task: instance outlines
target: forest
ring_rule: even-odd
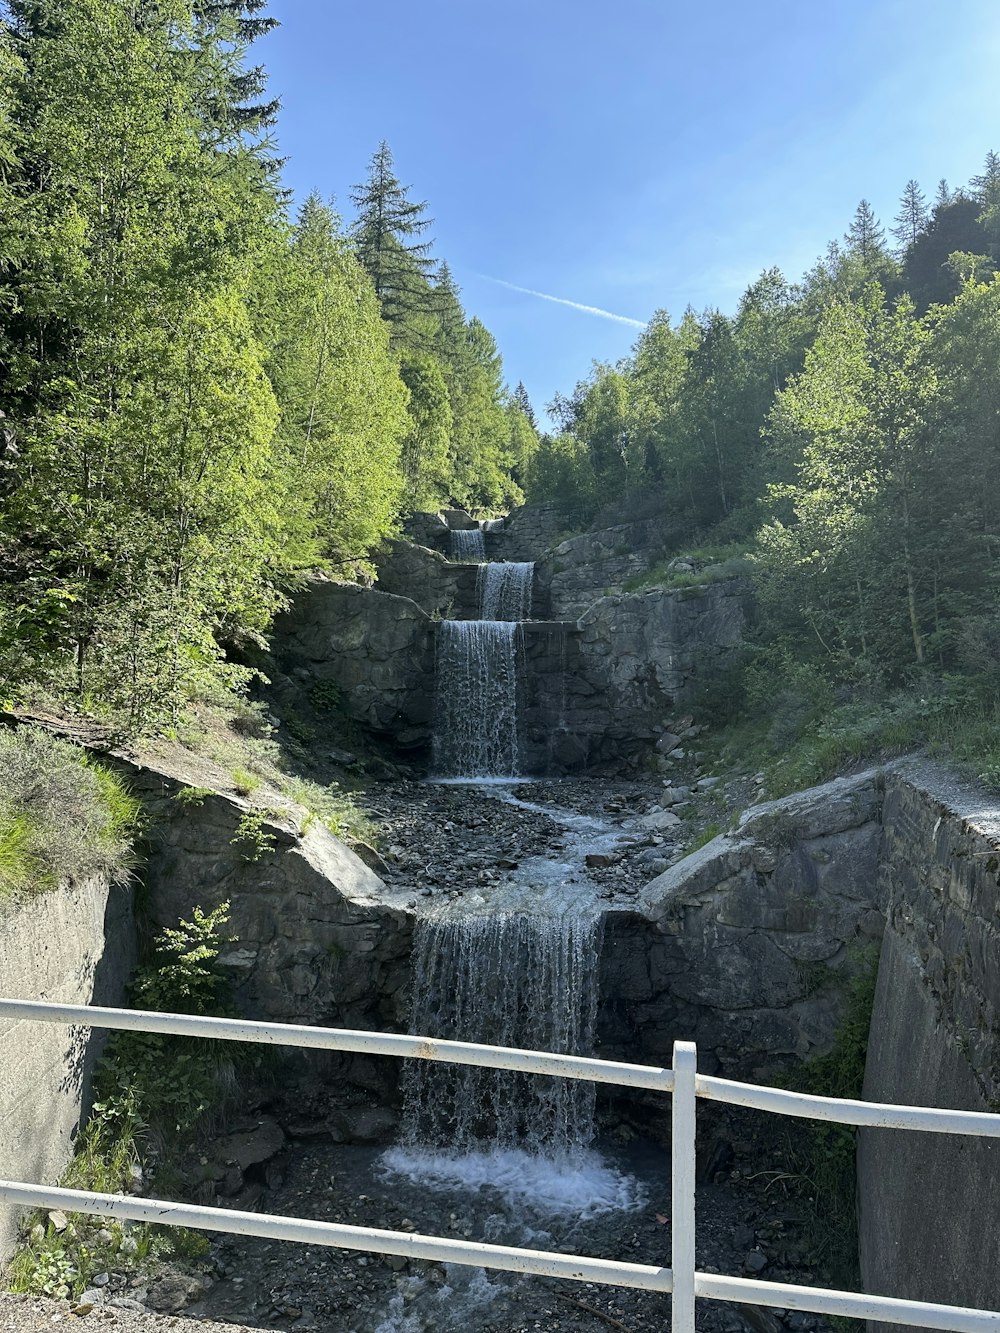
[[[744,292],[735,313],[658,310],[624,361],[601,365],[548,408],[559,429],[541,436],[524,387],[508,388],[495,339],[467,312],[446,261],[434,257],[427,208],[399,181],[388,144],[378,145],[344,221],[319,192],[292,209],[272,134],[279,114],[252,48],[275,24],[258,0],[8,0],[0,33],[0,695],[10,702],[32,695],[111,719],[122,736],[164,726],[198,695],[247,687],[246,649],[265,643],[271,620],[310,572],[371,578],[373,555],[409,511],[451,504],[492,516],[526,499],[559,506],[569,530],[623,510],[664,515],[701,579],[737,572],[753,582],[758,626],[738,673],[707,690],[703,708],[723,718],[781,716],[777,744],[845,708],[874,708],[900,725],[994,718],[1000,689],[997,502],[1000,497],[1000,156],[988,152],[981,173],[957,189],[941,181],[931,199],[910,179],[888,230],[863,199],[845,233],[797,283],[770,268]]]
[[[637,513],[659,512],[670,520],[691,572],[658,571],[657,581],[679,585],[741,574],[752,583],[757,624],[739,669],[706,689],[702,707],[723,721],[764,724],[771,755],[802,745],[783,787],[821,778],[847,760],[932,740],[958,757],[979,759],[979,777],[1000,781],[1000,764],[983,758],[998,751],[997,703],[1000,698],[1000,617],[998,613],[1000,450],[1000,157],[990,150],[979,175],[955,190],[942,180],[930,202],[915,179],[907,182],[889,232],[863,199],[845,233],[797,284],[771,268],[745,291],[734,315],[687,309],[677,322],[660,310],[618,365],[595,364],[589,376],[551,406],[562,430],[543,440],[528,469],[528,495],[563,505],[568,517],[585,523],[610,495],[632,496]]]
[[[103,715],[124,735],[163,726],[194,696],[247,683],[239,663],[308,570],[355,578],[371,572],[369,556],[409,508],[433,508],[450,501],[481,511],[500,510],[521,499],[519,479],[537,440],[524,390],[508,391],[496,342],[479,320],[467,317],[446,262],[433,258],[425,205],[409,198],[383,142],[353,195],[349,225],[316,193],[292,213],[271,134],[278,111],[249,49],[275,25],[260,0],[10,0],[0,34],[0,697],[47,696],[79,712]]]

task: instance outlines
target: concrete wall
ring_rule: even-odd
[[[882,878],[888,909],[872,1022],[864,1093],[871,1100],[995,1112],[1000,1104],[1000,814],[995,801],[959,785],[949,774],[925,767],[889,774],[885,799]],[[868,1290],[907,1298],[1000,1309],[1000,1142],[895,1131],[864,1131],[860,1136],[858,1170],[862,1273]]]
[[[136,943],[131,890],[110,886],[103,878],[98,877],[43,893],[22,902],[0,906],[0,993],[6,997],[50,1000],[73,1004],[120,1005],[135,961]],[[89,1080],[105,1035],[54,1025],[0,1020],[0,1178],[54,1184],[72,1154],[72,1140],[88,1098]],[[18,1222],[14,1211],[0,1206],[0,1263],[12,1252]]]

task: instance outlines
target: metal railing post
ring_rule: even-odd
[[[697,1051],[694,1043],[677,1041],[673,1048],[674,1085],[673,1089],[671,1151],[672,1167],[671,1202],[672,1280],[671,1333],[695,1333],[695,1266],[696,1090]]]

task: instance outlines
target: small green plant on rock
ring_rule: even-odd
[[[323,679],[314,681],[309,690],[309,700],[313,708],[319,713],[332,713],[341,711],[343,706],[343,695],[341,689],[334,681]]]
[[[273,850],[276,841],[274,833],[265,828],[265,823],[274,812],[267,810],[253,810],[245,813],[238,822],[235,834],[230,843],[239,849],[244,860],[255,862]]]
[[[182,805],[193,806],[201,806],[206,798],[213,794],[213,789],[199,786],[183,786],[176,792],[173,799]]]

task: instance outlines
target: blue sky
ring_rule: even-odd
[[[1000,5],[994,0],[702,0],[380,0],[271,0],[282,26],[255,49],[284,105],[277,130],[287,184],[298,198],[317,188],[350,216],[350,188],[362,179],[380,138],[389,141],[401,180],[430,205],[436,254],[450,262],[469,313],[477,314],[497,337],[510,384],[523,380],[537,408],[587,374],[591,362],[626,355],[640,329],[502,286],[512,284],[644,323],[659,306],[678,318],[688,304],[732,310],[746,284],[772,263],[797,279],[848,225],[861,196],[891,225],[905,181],[915,176],[930,197],[942,175],[957,186],[978,171],[987,148],[1000,149]]]

